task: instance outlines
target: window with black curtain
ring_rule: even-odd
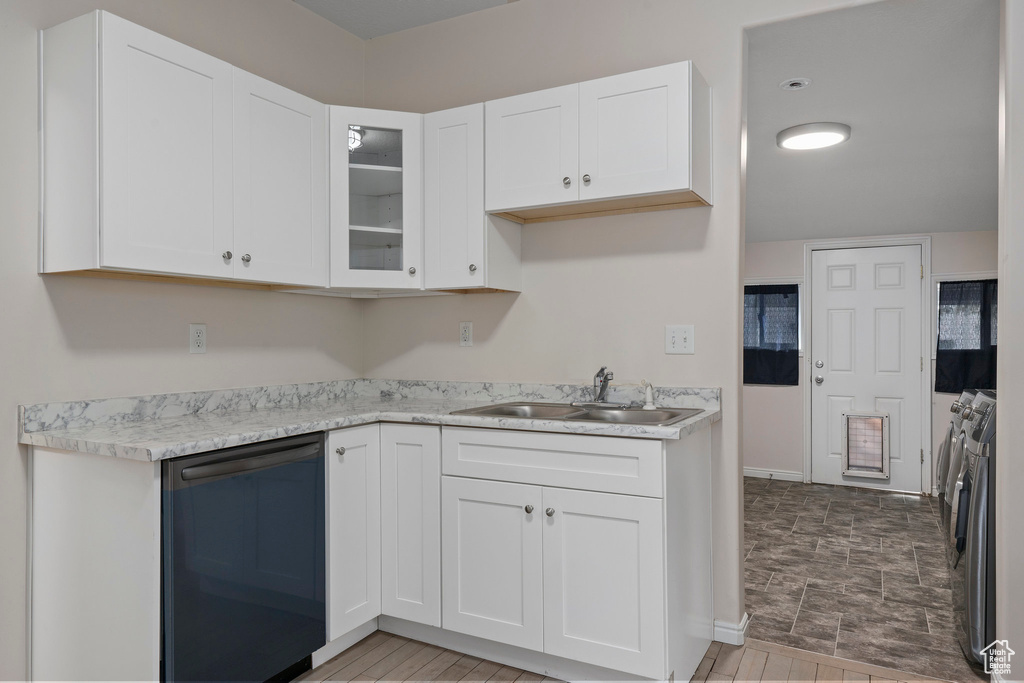
[[[935,392],[959,393],[965,389],[996,389],[997,325],[997,280],[941,282],[939,286],[938,337],[937,342]]]
[[[799,314],[798,285],[747,285],[744,289],[744,384],[779,385],[797,385],[799,374]]]

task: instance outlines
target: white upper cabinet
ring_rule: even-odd
[[[326,105],[236,68],[234,74],[234,244],[233,259],[235,277],[239,279],[326,287],[328,279],[327,177],[327,138]]]
[[[584,82],[579,85],[580,199],[586,200],[671,191],[690,187],[689,106],[690,64],[685,62]]]
[[[487,210],[523,223],[594,215],[711,205],[711,113],[710,90],[691,62],[681,62],[486,103]]]
[[[514,291],[521,290],[521,270],[520,266],[521,232],[519,225],[498,217],[487,215],[484,210],[484,105],[480,103],[424,115],[424,248],[425,262],[424,281],[427,289],[461,289],[484,288]]]
[[[313,286],[327,285],[326,106],[242,71],[204,53],[102,11],[96,11],[42,32],[41,105],[43,124],[43,227],[41,272],[104,270]]]
[[[232,278],[232,263],[221,256],[232,248],[232,65],[105,12],[96,11],[45,31],[42,38],[41,103],[44,133],[43,273],[104,268],[223,278]]]
[[[486,210],[492,212],[515,208],[570,202],[578,200],[578,86],[575,84],[486,102]]]
[[[330,124],[330,287],[335,288],[402,289],[423,289],[422,238],[422,114],[333,106],[329,108]]]

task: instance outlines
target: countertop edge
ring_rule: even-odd
[[[576,434],[625,438],[663,439],[678,439],[721,420],[721,408],[710,408],[677,424],[662,426],[587,423],[562,420],[543,420],[520,418],[501,418],[380,409],[336,418],[269,427],[254,431],[228,434],[221,438],[175,443],[151,447],[69,437],[50,432],[19,432],[19,444],[147,462],[153,462],[301,434],[333,430],[383,422],[420,424]]]

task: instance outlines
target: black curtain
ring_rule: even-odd
[[[798,285],[753,285],[744,287],[744,384],[797,385],[799,376],[799,318]]]
[[[943,282],[939,286],[939,302],[935,392],[958,393],[966,389],[996,389],[997,325],[997,280],[992,280]]]

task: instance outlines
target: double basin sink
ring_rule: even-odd
[[[637,407],[627,407],[610,404],[567,404],[524,402],[511,402],[468,409],[453,411],[452,415],[472,415],[490,417],[505,417],[535,419],[578,421],[661,426],[669,425],[686,419],[700,413],[702,409],[674,408],[660,408],[649,410]]]

